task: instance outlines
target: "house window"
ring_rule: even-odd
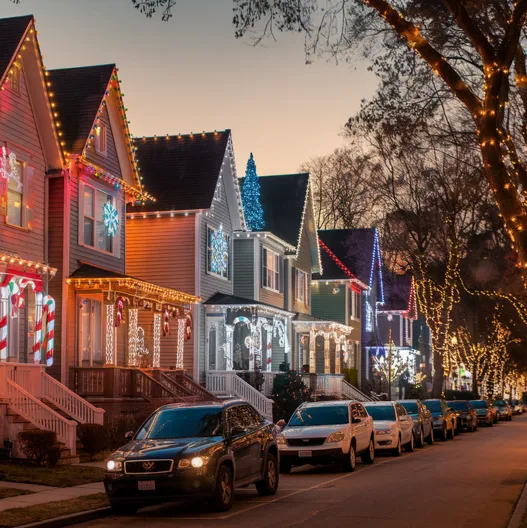
[[[106,203],[115,207],[115,200],[111,195],[84,184],[82,185],[83,199],[83,235],[82,239],[83,245],[102,251],[110,253],[114,253],[114,236],[111,235],[107,226],[105,226],[105,214],[104,210]]]
[[[221,225],[218,229],[208,226],[207,229],[207,272],[212,275],[225,279],[229,279],[230,259],[230,237],[224,233]]]
[[[100,301],[88,298],[81,298],[79,304],[80,308],[79,317],[79,362],[81,366],[103,365],[102,352],[102,302]]]
[[[295,298],[297,302],[301,302],[307,305],[309,296],[308,291],[308,287],[307,274],[301,270],[295,269]]]
[[[24,201],[23,190],[24,189],[23,184],[19,184],[16,180],[17,179],[10,176],[8,186],[8,197],[7,218],[7,222],[12,225],[20,227],[24,227],[24,220],[23,205]],[[12,168],[16,170],[20,182],[24,182],[24,166],[20,161],[15,161]]]
[[[96,152],[102,155],[106,155],[107,151],[107,128],[105,124],[99,123],[95,129],[95,135],[94,144]]]
[[[280,291],[280,255],[277,253],[266,248],[262,248],[262,264],[263,268],[262,279],[262,286],[269,289],[277,292]]]
[[[8,76],[9,86],[14,93],[20,93],[20,78],[21,70],[19,66],[14,63],[9,72]]]

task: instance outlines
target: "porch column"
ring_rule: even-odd
[[[160,352],[161,330],[161,319],[162,317],[160,313],[154,313],[153,332],[153,356],[152,365],[155,369],[160,367]]]
[[[335,340],[335,374],[340,374],[341,372],[341,346],[342,346],[340,341]]]
[[[178,338],[176,356],[176,369],[184,369],[184,340],[185,334],[186,318],[178,318]]]
[[[128,366],[137,366],[137,353],[138,331],[138,310],[135,308],[129,308],[128,327]]]
[[[105,365],[114,365],[114,343],[115,339],[114,334],[115,330],[114,323],[114,304],[106,304],[106,336],[105,343],[106,341],[105,356]]]
[[[233,370],[233,335],[234,329],[233,325],[229,325],[225,324],[226,341],[225,342],[225,354],[226,370]]]
[[[324,373],[326,374],[330,374],[331,372],[330,351],[330,340],[328,337],[324,336]]]
[[[341,344],[342,348],[342,353],[344,364],[344,368],[350,368],[349,361],[349,356],[347,348],[348,342],[346,338]]]
[[[310,331],[309,354],[309,373],[316,373],[316,333],[312,328]]]
[[[269,372],[273,371],[272,370],[272,343],[273,337],[272,326],[268,324],[266,326],[266,332],[267,336],[266,341],[266,347],[267,351],[266,358],[266,366],[265,370]]]

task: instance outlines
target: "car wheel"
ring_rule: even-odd
[[[433,445],[434,443],[434,434],[433,427],[431,424],[430,432],[429,436],[426,438],[426,442],[430,445]]]
[[[229,511],[232,507],[234,486],[233,488],[233,474],[230,468],[223,464],[219,469],[216,483],[212,498],[213,507],[218,511]]]
[[[412,433],[410,436],[410,440],[405,446],[405,451],[408,452],[413,452],[415,447],[415,444],[413,432]]]
[[[264,476],[263,480],[256,482],[256,488],[259,494],[263,496],[267,496],[275,494],[278,488],[279,480],[279,475],[277,459],[274,455],[269,453],[265,462],[265,467]]]
[[[424,436],[424,432],[422,427],[421,426],[420,431],[419,436],[418,436],[416,444],[417,447],[422,448],[424,445],[425,440]]]
[[[392,450],[392,455],[397,457],[401,455],[402,451],[401,442],[401,438],[399,435],[398,442],[398,443],[395,449]]]
[[[452,426],[450,430],[447,431],[447,438],[450,439],[454,439],[455,434],[454,431],[454,427]]]
[[[117,515],[135,515],[138,509],[137,505],[129,504],[117,503],[110,501],[110,507],[113,513]]]
[[[280,473],[283,474],[291,474],[292,464],[290,461],[286,460],[281,460],[280,463]]]
[[[345,471],[349,472],[353,472],[356,466],[356,450],[355,445],[353,442],[350,446],[350,450],[348,454],[344,460],[343,466]]]
[[[361,456],[361,460],[363,464],[372,464],[374,463],[375,455],[374,442],[373,438],[371,438],[369,444],[368,450],[364,453]]]
[[[446,441],[448,437],[447,434],[447,430],[446,425],[444,425],[442,431],[440,432],[439,439],[442,441]]]

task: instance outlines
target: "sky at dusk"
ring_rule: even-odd
[[[239,174],[243,173],[249,153],[253,151],[259,175],[295,172],[310,157],[326,154],[342,144],[341,131],[346,119],[359,108],[361,98],[371,96],[376,82],[363,63],[353,68],[345,64],[327,63],[321,60],[307,67],[304,60],[303,37],[299,35],[278,34],[278,42],[268,41],[258,48],[234,38],[232,22],[232,0],[179,0],[170,22],[145,18],[136,11],[129,0],[21,0],[17,6],[8,0],[0,0],[0,17],[34,14],[45,66],[49,69],[107,63],[117,63],[132,133],[137,136],[172,134],[231,129]]]

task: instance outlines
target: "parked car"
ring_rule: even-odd
[[[492,410],[493,416],[493,424],[497,424],[499,420],[499,410],[498,406],[495,405],[492,400],[489,400],[489,403]]]
[[[447,405],[456,413],[457,433],[466,430],[473,432],[478,429],[478,422],[475,409],[474,410],[468,400],[454,400],[452,401],[447,401]]]
[[[511,421],[513,412],[511,407],[504,399],[498,399],[493,402],[493,405],[497,408],[499,420]]]
[[[520,401],[516,399],[510,399],[506,402],[511,406],[513,415],[518,415],[522,414],[523,410],[523,409],[522,405]]]
[[[456,425],[456,417],[453,411],[448,406],[445,401],[438,399],[429,399],[422,402],[432,414],[434,431],[436,437],[443,441],[447,441],[447,438],[453,439],[455,435]]]
[[[357,456],[360,456],[363,463],[370,464],[374,462],[375,453],[374,448],[373,421],[361,403],[341,400],[337,401],[303,403],[299,406],[277,438],[280,455],[282,473],[290,473],[292,466],[312,464],[342,463],[345,470],[352,472],[355,468]]]
[[[113,453],[107,460],[104,484],[112,508],[117,512],[133,513],[141,507],[191,496],[208,497],[216,509],[224,512],[232,507],[233,489],[254,483],[260,495],[272,495],[276,493],[279,482],[279,456],[276,440],[276,430],[274,425],[262,417],[254,407],[242,400],[229,400],[222,402],[165,405],[153,413],[123,447]]]
[[[423,447],[425,441],[430,445],[434,444],[433,421],[431,412],[418,400],[399,400],[398,403],[403,406],[411,417],[413,422],[413,428],[415,445],[418,447]]]
[[[403,447],[411,453],[414,449],[414,439],[412,418],[408,414],[405,408],[398,403],[392,402],[380,401],[363,403],[366,410],[373,420],[375,431],[375,449],[380,450],[390,450],[394,456],[400,456]]]
[[[475,411],[478,424],[483,424],[489,427],[492,427],[494,423],[494,413],[492,407],[487,400],[472,400],[469,402]]]

